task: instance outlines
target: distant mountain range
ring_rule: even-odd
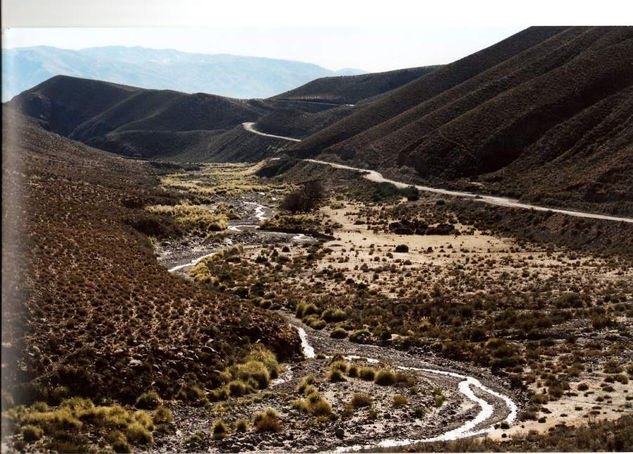
[[[14,96],[56,75],[65,75],[111,82],[153,89],[170,89],[188,93],[208,93],[237,98],[265,98],[281,93],[318,78],[341,75],[364,74],[362,70],[354,69],[330,70],[317,65],[303,62],[222,54],[198,54],[166,49],[115,46],[88,48],[80,50],[70,50],[44,46],[2,49],[2,102],[8,101]]]

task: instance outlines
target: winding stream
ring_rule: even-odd
[[[460,426],[433,437],[416,439],[408,438],[388,438],[370,445],[340,446],[334,452],[346,452],[372,448],[377,446],[383,448],[407,446],[416,443],[452,440],[486,434],[494,429],[492,424],[484,428],[476,429],[495,416],[495,406],[485,397],[501,400],[505,403],[508,413],[504,421],[511,424],[517,417],[517,406],[510,397],[493,390],[481,383],[477,378],[445,370],[397,365],[397,369],[415,371],[435,375],[447,376],[461,380],[458,384],[458,390],[465,398],[478,405],[479,411],[475,417],[466,421]],[[312,359],[316,356],[314,347],[306,330],[301,326],[291,323],[296,328],[300,338],[302,351],[306,359]],[[205,258],[214,255],[215,250],[196,257],[185,263],[169,268],[169,272],[177,272],[189,267],[193,266]],[[243,202],[255,207],[253,215],[258,222],[266,218],[265,211],[267,207],[256,202]],[[239,232],[243,228],[256,228],[257,224],[246,224],[234,225],[228,228]],[[349,360],[362,358],[355,354],[348,354],[345,358]],[[379,359],[371,358],[365,358],[368,363],[378,363]],[[279,383],[285,382],[291,378],[293,374],[279,379]],[[290,238],[300,240],[301,235],[297,235]]]

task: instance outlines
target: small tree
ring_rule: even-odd
[[[282,209],[295,213],[312,211],[319,207],[325,198],[325,189],[319,180],[311,180],[302,184],[301,188],[287,195],[280,205]]]

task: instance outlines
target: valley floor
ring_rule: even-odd
[[[256,325],[246,321],[239,334],[245,342],[224,368],[212,371],[219,383],[178,380],[158,391],[159,408],[169,409],[171,417],[144,423],[143,401],[125,405],[144,426],[149,438],[137,439],[129,425],[123,437],[138,450],[156,452],[193,451],[352,451],[363,450],[530,449],[532,437],[602,422],[599,432],[623,427],[622,421],[633,414],[633,395],[629,390],[633,372],[633,269],[629,258],[571,249],[553,240],[528,239],[483,226],[445,194],[421,192],[415,197],[361,178],[357,172],[329,168],[321,176],[330,196],[316,213],[292,214],[279,209],[280,203],[302,180],[301,168],[273,178],[258,177],[266,163],[254,164],[214,164],[163,173],[160,190],[172,197],[170,203],[145,204],[142,210],[166,225],[176,224],[180,235],[155,235],[143,224],[145,238],[153,247],[159,264],[184,286],[239,309],[235,319],[258,316]],[[45,410],[42,403],[11,413],[8,419],[21,428],[12,445],[34,451],[46,446],[58,433],[37,422],[70,408],[83,430],[91,430],[95,413],[113,411],[82,402],[80,411],[64,400]],[[179,325],[178,337],[185,346],[192,328],[204,331],[217,309],[202,303],[173,312],[169,304],[162,306]],[[289,355],[279,364],[264,346],[301,341],[302,354]],[[185,348],[170,353],[169,363],[199,362],[204,357]],[[118,441],[88,433],[92,447],[116,445]],[[45,429],[37,441],[27,441],[26,423]],[[200,351],[214,353],[219,344],[210,338]],[[630,429],[618,429],[617,440],[630,440]],[[275,339],[268,328],[277,329],[287,341]],[[562,449],[553,443],[538,446],[539,450]],[[481,439],[484,445],[449,444]],[[267,317],[279,328],[265,327]]]

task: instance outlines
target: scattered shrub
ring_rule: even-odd
[[[23,439],[27,442],[31,442],[36,441],[42,438],[43,434],[43,430],[36,426],[28,424],[22,427],[21,431]]]
[[[269,407],[265,411],[261,412],[255,414],[253,418],[253,424],[258,432],[280,432],[282,428],[281,426],[280,417],[275,409]]]
[[[348,316],[346,312],[342,310],[329,308],[324,311],[321,315],[322,319],[329,323],[334,322],[338,322],[346,320]]]
[[[363,393],[354,393],[350,402],[351,406],[356,409],[358,408],[371,406],[372,402],[372,398],[368,395]]]
[[[228,428],[226,424],[224,422],[220,420],[221,421],[216,421],[213,425],[211,430],[212,436],[214,440],[220,440],[226,438],[228,435]]]
[[[152,442],[153,438],[151,432],[145,427],[141,424],[136,422],[127,426],[126,432],[126,436],[129,442],[133,444],[147,444]]]
[[[400,394],[397,394],[393,396],[392,401],[394,406],[404,406],[408,404],[408,400],[405,396]]]
[[[245,433],[248,429],[248,421],[245,419],[238,419],[235,423],[235,428],[236,432]]]
[[[375,377],[376,374],[375,369],[368,367],[362,367],[359,372],[359,377],[363,380],[370,381],[374,381]]]
[[[342,371],[339,369],[331,369],[329,373],[327,379],[328,377],[328,381],[333,382],[341,382],[345,381],[344,375]]]
[[[375,378],[375,383],[382,386],[390,386],[396,384],[396,377],[393,371],[382,369],[376,373]]]
[[[346,338],[348,334],[346,330],[345,329],[340,327],[335,327],[330,334],[330,337],[337,339],[342,339]]]
[[[156,408],[161,404],[161,400],[157,393],[152,391],[141,394],[136,401],[136,407],[143,409],[147,409],[152,410]]]
[[[169,423],[173,422],[173,416],[171,411],[167,408],[161,405],[154,412],[152,417],[154,424],[162,424]]]

